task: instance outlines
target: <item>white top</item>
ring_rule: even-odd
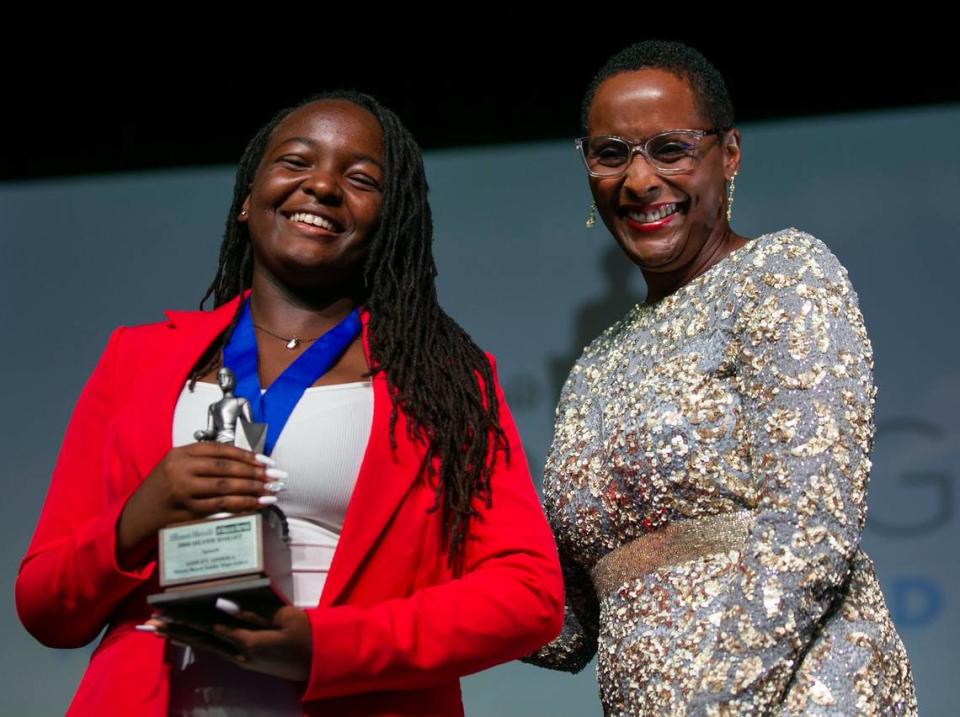
[[[292,412],[277,441],[271,456],[277,463],[277,467],[289,473],[285,491],[278,494],[278,505],[287,516],[290,530],[293,577],[294,603],[297,607],[314,607],[318,604],[370,434],[373,412],[373,394],[371,381],[307,388]],[[209,405],[220,399],[222,393],[216,384],[198,382],[193,392],[185,385],[176,406],[173,423],[173,446],[181,446],[194,442],[193,432],[206,426]]]
[[[278,505],[287,515],[291,541],[294,603],[298,608],[317,606],[336,547],[348,504],[369,439],[373,414],[373,393],[371,381],[308,388],[297,403],[277,441],[272,454],[278,467],[288,472],[287,490],[278,494]],[[205,654],[197,654],[191,649],[172,646],[168,654],[172,664],[169,716],[174,717],[273,717],[302,714],[297,684],[240,668]],[[197,383],[193,392],[185,385],[175,408],[173,424],[173,446],[194,443],[193,432],[206,426],[209,405],[223,396],[217,384]]]

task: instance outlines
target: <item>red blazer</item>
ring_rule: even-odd
[[[314,633],[313,661],[303,701],[304,714],[347,715],[462,715],[458,677],[528,654],[558,634],[563,620],[562,580],[554,543],[534,489],[517,432],[499,386],[500,417],[513,457],[507,465],[501,454],[492,481],[493,502],[471,526],[463,575],[455,580],[446,566],[439,511],[429,512],[435,497],[433,488],[416,479],[424,448],[408,439],[404,415],[398,418],[395,451],[389,441],[390,398],[385,375],[373,377],[374,403],[372,431],[319,606],[307,610]],[[79,398],[69,424],[38,525],[16,580],[16,604],[21,621],[38,640],[51,647],[74,648],[89,643],[106,627],[69,709],[72,715],[167,715],[168,669],[164,661],[164,640],[132,629],[150,615],[145,597],[158,589],[155,561],[132,573],[118,567],[115,556],[115,526],[125,501],[171,447],[173,411],[190,369],[234,315],[239,298],[211,312],[167,312],[168,322],[116,330]],[[363,316],[363,341],[369,362],[367,316]]]

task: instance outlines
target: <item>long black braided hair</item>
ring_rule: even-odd
[[[252,286],[253,260],[247,224],[236,221],[274,128],[291,112],[317,100],[345,100],[369,111],[379,122],[383,135],[385,158],[384,193],[379,226],[370,243],[364,267],[364,303],[369,311],[369,348],[373,372],[385,372],[393,402],[390,426],[391,445],[396,446],[395,428],[399,409],[405,414],[411,439],[420,439],[428,446],[419,477],[435,483],[436,499],[433,509],[441,511],[449,565],[459,573],[469,522],[476,514],[475,501],[491,504],[490,476],[501,451],[508,462],[510,458],[506,437],[498,419],[498,403],[491,364],[470,337],[438,304],[435,285],[436,269],[432,251],[433,227],[420,148],[396,115],[368,95],[348,90],[320,94],[279,112],[255,134],[244,151],[237,170],[232,203],[227,217],[218,270],[201,302],[201,308],[211,296],[217,308]],[[200,359],[190,379],[195,381],[219,365],[222,349],[237,321],[238,316]]]

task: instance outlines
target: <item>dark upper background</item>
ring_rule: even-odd
[[[245,38],[219,48],[186,39],[142,40],[134,34],[120,41],[91,39],[58,47],[55,57],[39,44],[32,53],[4,56],[7,109],[2,115],[4,141],[0,153],[0,181],[193,165],[235,164],[247,139],[275,110],[319,90],[345,86],[372,93],[397,112],[426,149],[577,137],[579,105],[586,85],[610,54],[645,35],[619,32],[613,40],[592,39],[591,21],[584,20],[569,33],[547,32],[528,23],[525,33],[434,36],[424,30],[416,40],[405,30],[387,41],[312,39],[299,32],[289,45],[244,48]],[[701,50],[726,76],[740,122],[960,101],[960,82],[953,53],[958,40],[934,37],[929,19],[904,19],[902,32],[879,33],[855,22],[843,26],[823,16],[820,34],[779,21],[771,31],[722,35],[728,17],[720,12],[710,32],[688,32],[681,38]],[[936,138],[890,138],[929,144]],[[609,24],[627,26],[627,18],[610,18]]]

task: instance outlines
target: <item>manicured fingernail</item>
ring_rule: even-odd
[[[215,607],[230,615],[235,615],[240,612],[240,606],[234,602],[225,598],[218,597],[215,603]]]
[[[289,478],[289,473],[281,469],[277,468],[269,468],[264,472],[268,478],[279,479],[285,479]]]
[[[263,464],[271,467],[276,465],[276,461],[268,456],[261,454],[256,454],[255,459],[259,462]]]
[[[276,504],[278,502],[278,498],[275,496],[262,496],[258,498],[258,503],[264,506]]]
[[[274,492],[274,493],[284,491],[286,490],[286,483],[279,481],[265,483],[264,487],[267,491]]]
[[[149,633],[157,633],[157,627],[153,625],[147,624],[139,624],[135,626],[135,630],[142,632]]]

